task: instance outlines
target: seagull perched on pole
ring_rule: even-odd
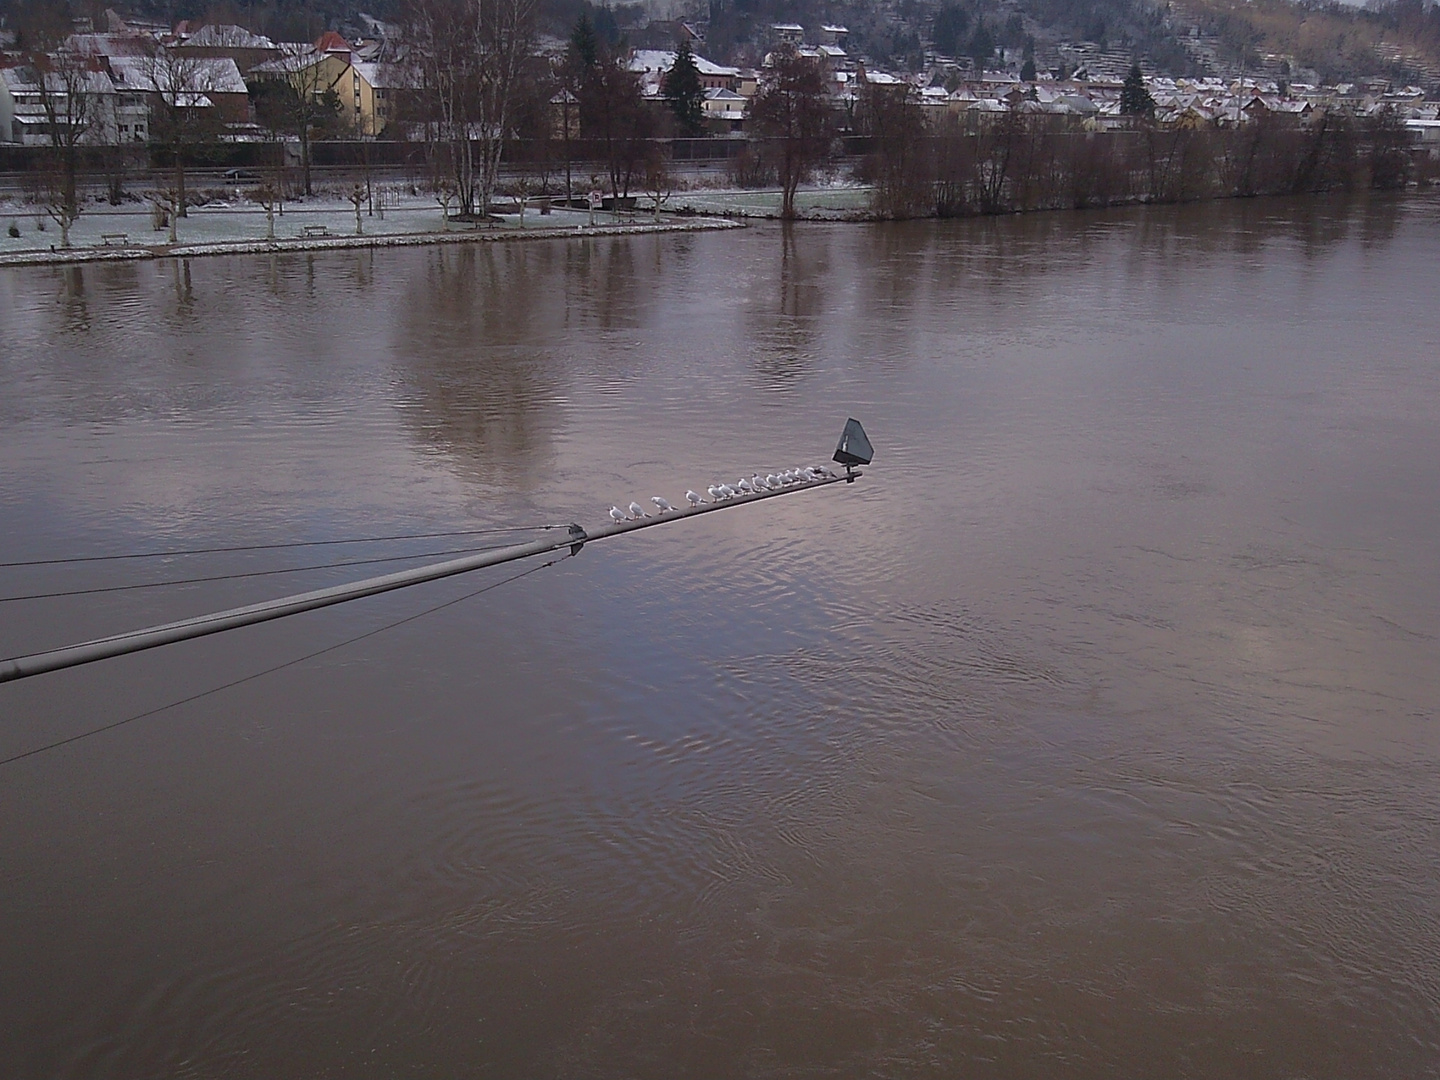
[[[737,481],[737,486],[738,490],[744,493],[753,493],[754,489],[750,481],[744,478],[742,478]]]
[[[675,508],[665,498],[658,496],[653,496],[650,501],[657,507],[658,512],[662,514]]]
[[[781,485],[780,479],[774,474],[768,474],[765,478],[767,488],[775,489]]]
[[[629,505],[628,509],[632,517],[636,519],[649,516],[644,513],[643,508],[638,502],[632,501]]]
[[[609,516],[617,523],[623,522],[627,520],[625,513],[616,506],[612,506],[609,512]]]
[[[705,502],[699,494],[692,490],[687,490],[686,497],[692,507],[700,505]],[[713,496],[713,487],[711,490]]]
[[[719,486],[714,485],[710,485],[707,490],[712,500],[718,500],[723,497],[723,493]]]

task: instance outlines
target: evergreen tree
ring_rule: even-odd
[[[1143,74],[1138,64],[1133,65],[1123,84],[1120,101],[1121,114],[1132,115],[1152,115],[1157,105],[1145,85]]]
[[[955,57],[959,54],[964,42],[964,36],[969,27],[969,17],[964,9],[954,4],[943,5],[933,20],[931,38],[934,48],[946,56]]]
[[[967,52],[974,62],[977,73],[983,72],[989,62],[993,59],[995,50],[995,40],[988,26],[982,20],[977,25],[968,45]]]
[[[586,13],[582,12],[572,32],[569,44],[570,56],[580,69],[587,70],[594,67],[599,59],[599,41],[594,28]]]
[[[703,132],[703,101],[706,94],[688,41],[682,41],[673,65],[663,80],[663,92],[669,107],[674,115],[681,134],[688,136],[697,136]]]
[[[1033,58],[1027,58],[1024,62],[1021,69],[1020,76],[1021,80],[1027,82],[1034,82],[1037,77],[1037,70]]]

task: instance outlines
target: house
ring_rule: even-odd
[[[280,54],[279,48],[267,37],[255,34],[240,26],[219,24],[203,26],[172,46],[173,50],[180,54],[214,59],[228,58],[234,61],[243,75],[259,64],[276,59]]]
[[[132,141],[131,129],[138,120],[143,142],[148,111],[142,105],[137,109],[121,109],[115,86],[105,70],[89,69],[74,72],[70,79],[53,72],[45,74],[42,84],[40,73],[30,66],[14,66],[0,69],[0,141],[32,146],[51,145],[53,140],[52,119],[56,125],[73,124],[80,129],[73,133],[77,145],[110,145]],[[68,99],[71,90],[84,97],[72,105]],[[65,142],[71,133],[66,131]]]
[[[106,62],[117,93],[125,98],[132,108],[149,107],[156,97],[188,109],[215,109],[215,116],[222,124],[246,124],[251,121],[250,102],[247,86],[234,60],[223,57],[188,56],[160,47],[147,56],[108,56]]]
[[[706,92],[702,105],[702,111],[708,127],[712,130],[724,133],[742,130],[747,106],[747,99],[732,90],[720,88],[709,88]]]
[[[320,97],[333,92],[339,101],[341,121],[361,137],[374,137],[397,118],[398,97],[411,86],[404,70],[395,65],[359,59],[355,48],[336,32],[324,33],[314,44],[280,44],[281,57],[253,67],[250,73],[252,81],[271,79],[287,81],[298,93]]]
[[[677,54],[674,50],[638,49],[632,52],[627,64],[627,70],[642,76],[642,81],[658,87],[675,63]],[[741,70],[737,67],[716,64],[700,55],[693,55],[694,60],[702,87],[706,89],[721,89],[739,93],[741,80]]]

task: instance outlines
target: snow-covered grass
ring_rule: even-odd
[[[752,190],[732,189],[685,192],[673,196],[667,205],[671,209],[710,214],[734,214],[744,216],[779,216],[783,197],[779,189]],[[802,216],[837,216],[863,210],[868,206],[871,188],[848,185],[801,189],[796,196],[796,210]]]
[[[216,199],[190,209],[188,215],[178,220],[177,241],[181,244],[206,244],[264,241],[267,235],[266,211],[241,197],[234,200]],[[149,204],[131,203],[116,208],[103,203],[87,203],[69,233],[72,248],[96,248],[104,246],[104,234],[125,234],[127,246],[167,245],[169,241],[168,227],[155,230]],[[284,211],[275,213],[274,237],[286,241],[304,236],[307,227],[330,236],[353,236],[357,234],[354,206],[348,202],[330,196],[285,203]],[[61,230],[41,206],[19,203],[0,204],[0,253],[47,251],[61,246]],[[434,200],[423,197],[404,197],[397,204],[371,214],[362,206],[360,224],[366,236],[436,233],[443,231],[442,211]],[[590,223],[589,212],[559,209],[543,215],[533,206],[525,211],[525,229],[564,227]],[[611,225],[628,220],[628,216],[596,211],[595,225]],[[492,229],[520,229],[519,214],[506,214]],[[470,230],[476,227],[468,223],[451,222],[450,231]],[[650,220],[648,213],[634,215],[636,221]],[[12,222],[20,236],[9,235]]]

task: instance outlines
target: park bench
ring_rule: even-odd
[[[308,238],[325,237],[329,235],[327,226],[323,225],[306,225],[302,227],[302,238]]]
[[[128,233],[103,233],[101,236],[101,246],[126,246],[129,242]]]

